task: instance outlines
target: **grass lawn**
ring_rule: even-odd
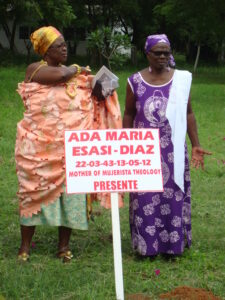
[[[25,67],[0,68],[0,239],[0,298],[11,299],[38,300],[45,299],[66,300],[70,299],[89,300],[105,300],[115,299],[115,294],[111,232],[111,217],[110,212],[103,209],[96,204],[95,208],[96,214],[94,222],[90,221],[89,232],[73,231],[71,243],[71,248],[74,254],[74,259],[70,265],[64,265],[55,258],[57,242],[57,229],[53,227],[38,227],[33,240],[36,246],[32,248],[30,263],[22,265],[17,262],[16,257],[20,241],[18,206],[16,195],[17,185],[14,157],[14,147],[17,122],[22,118],[23,110],[22,102],[16,92],[17,83],[23,80]],[[143,293],[155,299],[162,293],[183,285],[202,288],[210,290],[216,295],[225,300],[225,220],[224,216],[225,206],[225,77],[225,68],[201,68],[193,78],[192,93],[192,105],[196,115],[201,143],[204,148],[213,152],[212,156],[206,158],[205,171],[191,171],[192,185],[192,222],[193,244],[190,250],[185,250],[183,256],[173,261],[166,261],[159,256],[152,262],[148,259],[139,259],[132,253],[128,219],[128,196],[125,200],[125,206],[120,211],[124,281],[125,294]],[[122,112],[124,107],[126,79],[133,71],[117,72],[120,79],[120,86],[118,91]],[[156,269],[161,270],[159,275],[154,274]]]

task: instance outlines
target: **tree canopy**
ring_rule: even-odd
[[[143,51],[144,42],[147,35],[157,33],[166,33],[171,41],[174,49],[185,54],[188,60],[194,60],[199,55],[206,60],[213,61],[219,60],[224,61],[225,41],[225,0],[201,0],[197,2],[194,0],[153,0],[149,1],[143,0],[75,0],[51,0],[47,1],[43,0],[16,0],[12,1],[0,0],[0,23],[6,34],[9,40],[11,50],[14,50],[14,38],[16,25],[21,22],[30,24],[34,27],[51,24],[61,29],[69,28],[75,32],[73,38],[75,47],[77,42],[102,27],[113,28],[120,28],[121,32],[128,35],[135,51]],[[12,28],[8,24],[10,19],[13,23]]]

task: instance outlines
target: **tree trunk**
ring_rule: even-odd
[[[24,39],[24,43],[27,51],[27,64],[31,63],[30,62],[30,54],[32,45],[30,41],[28,40],[27,42],[26,39]]]
[[[10,45],[10,43],[11,33],[9,28],[7,22],[2,21],[1,24],[2,22],[2,27],[5,33],[7,39],[9,43],[9,47]]]
[[[131,48],[131,60],[134,66],[138,65],[137,64],[137,47],[134,45],[132,45]]]
[[[223,39],[221,43],[221,49],[219,57],[219,61],[222,63],[224,63],[225,59],[225,39]]]
[[[201,46],[199,42],[197,48],[196,60],[195,58],[195,61],[193,73],[194,72],[196,71],[199,59]]]
[[[112,72],[110,61],[111,60],[107,59],[107,62],[109,70],[111,70]]]
[[[16,17],[13,22],[12,30],[11,34],[10,43],[10,49],[13,53],[15,48],[16,51],[14,43],[15,37],[15,35],[17,23]]]
[[[99,54],[98,59],[99,57],[99,66],[102,66],[103,64],[103,57],[100,51],[97,53]]]
[[[12,32],[11,32],[9,27],[6,21],[2,21],[1,23],[9,44],[9,47],[12,52],[14,51],[14,48],[17,52],[16,46],[15,48],[14,42],[16,27],[16,20],[14,20],[13,23]]]
[[[185,55],[187,63],[189,60],[190,62],[190,38],[188,38],[190,37],[186,38],[185,48],[186,52],[184,53],[187,55]]]
[[[132,62],[136,67],[137,63],[137,53],[139,37],[139,31],[138,24],[136,20],[133,20],[132,22],[133,34],[132,39],[131,43],[132,41],[131,54],[131,60]]]

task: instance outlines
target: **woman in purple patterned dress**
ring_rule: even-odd
[[[195,168],[204,167],[204,154],[211,154],[200,147],[197,131],[196,121],[192,110],[189,96],[191,83],[191,74],[186,71],[180,71],[169,68],[175,65],[171,52],[169,40],[165,34],[149,36],[146,41],[145,48],[146,55],[149,63],[149,67],[129,77],[127,87],[126,104],[123,123],[124,128],[158,128],[160,135],[161,157],[164,191],[160,193],[148,192],[130,193],[130,225],[133,249],[142,256],[153,256],[160,253],[178,255],[184,251],[185,246],[190,247],[191,243],[191,209],[190,174],[187,149],[185,141],[186,132],[187,130],[192,146],[192,163]]]

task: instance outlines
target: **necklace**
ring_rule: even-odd
[[[69,97],[73,99],[74,99],[75,95],[76,97],[77,91],[77,80],[75,80],[75,77],[72,77],[69,81],[65,83],[66,85],[66,92]]]
[[[40,62],[41,65],[48,65],[48,63],[46,61],[42,60]]]
[[[47,61],[43,60],[41,60],[40,63],[41,65],[45,65],[48,66],[48,65]],[[60,63],[59,62],[58,66],[52,66],[55,67],[60,67],[63,65]]]

